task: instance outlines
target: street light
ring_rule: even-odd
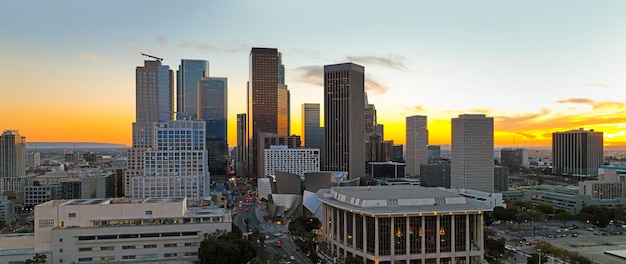
[[[541,264],[541,249],[539,248],[537,248],[538,253],[539,252],[538,256],[539,254],[539,264]]]

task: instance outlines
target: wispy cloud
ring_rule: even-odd
[[[366,74],[365,79],[365,91],[369,93],[370,94],[383,94],[387,92],[388,90],[387,86],[386,86],[378,81],[370,74]]]
[[[323,76],[324,71],[322,66],[316,65],[309,65],[296,68],[294,70],[295,75],[294,79],[299,82],[307,83],[322,86],[324,81]],[[371,94],[383,94],[388,91],[388,87],[378,81],[370,74],[366,74],[365,79],[365,91]]]
[[[589,87],[596,88],[600,88],[609,89],[610,91],[611,87],[608,84],[600,83],[590,83],[586,85]]]
[[[582,104],[592,106],[593,110],[604,109],[621,109],[625,108],[626,104],[622,102],[610,101],[595,101],[590,99],[584,98],[568,98],[570,99],[565,99],[557,101],[557,103],[565,104],[569,103],[572,104]]]
[[[564,103],[582,104],[593,105],[594,103],[594,101],[590,99],[584,98],[570,98],[566,99],[558,100],[557,103],[566,104]]]
[[[220,47],[212,45],[206,44],[202,44],[187,42],[183,42],[178,45],[178,48],[185,49],[191,48],[201,50],[199,51],[218,52],[242,52],[247,51],[251,48],[249,46],[242,44],[237,45],[229,47]]]
[[[107,62],[116,61],[116,58],[114,57],[100,55],[92,53],[84,52],[79,52],[78,55],[80,59],[90,62]]]
[[[168,44],[168,39],[164,36],[157,36],[155,39],[159,44],[164,45]]]
[[[307,66],[297,67],[294,71],[296,75],[295,78],[296,81],[316,85],[323,85],[323,67],[318,65],[311,65]]]
[[[392,68],[398,70],[407,71],[408,69],[402,61],[404,57],[398,56],[394,56],[390,55],[386,57],[370,56],[347,56],[347,60],[361,64],[376,64]]]

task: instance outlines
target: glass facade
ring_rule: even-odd
[[[199,119],[206,122],[206,144],[208,153],[209,169],[211,175],[226,175],[226,169],[228,158],[227,131],[227,78],[212,77],[208,78],[203,78],[198,81],[198,103]]]
[[[200,110],[198,104],[198,99],[199,95],[198,90],[198,82],[203,78],[209,77],[209,62],[204,60],[181,60],[181,64],[177,73],[177,112],[186,114],[179,117],[189,117],[195,120],[199,120]]]

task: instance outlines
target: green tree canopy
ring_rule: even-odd
[[[218,230],[218,231],[205,235],[205,239],[201,243],[198,251],[198,255],[201,264],[235,264],[246,263],[256,256],[257,250],[252,242],[241,238],[241,236],[222,230]]]

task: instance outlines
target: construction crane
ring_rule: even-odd
[[[163,58],[161,58],[147,54],[143,53],[141,53],[141,55],[149,57],[159,61],[163,61]]]

